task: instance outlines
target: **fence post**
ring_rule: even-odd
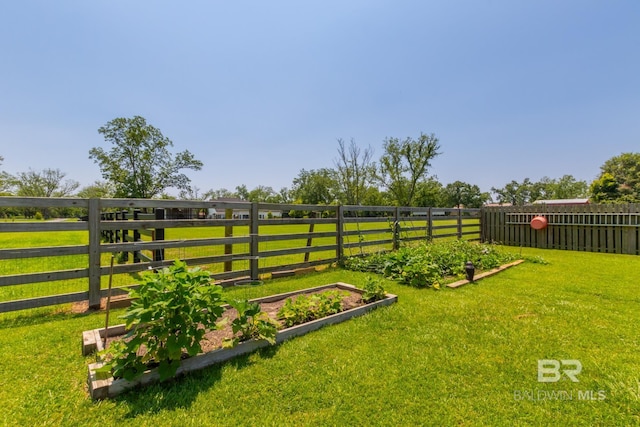
[[[481,207],[480,210],[480,216],[479,214],[480,220],[480,242],[482,243],[486,242],[484,237],[486,233],[485,230],[485,219],[484,217],[485,211],[484,207]]]
[[[137,242],[141,240],[141,238],[140,233],[138,228],[133,229],[133,242]],[[140,263],[140,255],[139,257],[140,252],[138,251],[134,251],[133,254],[133,263]],[[139,220],[139,216],[141,212],[139,209],[135,209],[134,212],[134,220],[137,221]]]
[[[225,225],[225,238],[232,237],[233,235],[233,225]],[[231,255],[233,252],[233,244],[224,244],[224,255]],[[233,270],[233,261],[224,261],[224,271],[229,272]],[[233,209],[225,209],[225,220],[229,220],[233,219]]]
[[[432,208],[428,206],[427,215],[427,232],[429,241],[433,240],[433,229],[432,212]]]
[[[161,241],[165,239],[165,232],[164,228],[157,228],[154,230],[153,239],[155,241]],[[153,255],[153,261],[163,261],[165,257],[165,249],[155,249]],[[155,220],[165,220],[165,208],[155,208]]]
[[[393,235],[392,240],[393,238],[393,249],[394,251],[399,249],[400,245],[400,225],[399,221],[400,217],[400,209],[397,205],[395,208],[394,219],[393,229],[392,231]]]
[[[130,241],[129,238],[129,233],[128,229],[123,229],[122,232],[122,242],[126,243]],[[121,213],[121,217],[123,221],[128,221],[128,211],[124,209]],[[124,262],[128,264],[129,258],[129,252],[127,251],[123,251],[125,252],[122,252],[124,258]]]
[[[461,210],[459,207],[457,210],[458,219],[457,220],[457,234],[458,239],[461,239],[462,237],[462,215]]]
[[[90,198],[88,205],[88,222],[89,244],[89,283],[88,287],[89,307],[95,309],[100,307],[101,293],[101,259],[100,246],[101,242],[100,223],[101,219],[100,204],[100,199],[96,198]]]
[[[259,231],[259,205],[256,201],[251,203],[250,222],[250,257],[249,261],[250,265],[250,272],[251,280],[255,281],[259,280],[259,241],[258,237]]]
[[[343,214],[344,210],[343,205],[338,205],[336,212],[336,257],[338,262],[340,263],[344,255],[343,240],[344,231],[343,230],[344,225],[343,220]]]
[[[313,237],[307,237],[306,247],[312,247]],[[310,252],[305,252],[304,257],[304,261],[305,263],[309,262],[310,256]],[[314,211],[310,211],[309,214],[309,219],[312,220],[316,218],[316,214]],[[309,233],[313,233],[315,224],[312,222],[310,222],[309,227]]]

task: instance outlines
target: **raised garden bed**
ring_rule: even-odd
[[[276,343],[316,330],[326,325],[335,324],[366,313],[378,307],[390,305],[397,301],[397,295],[387,294],[385,298],[371,303],[363,303],[361,296],[364,291],[346,283],[340,282],[251,300],[260,304],[263,310],[274,314],[282,304],[289,298],[294,298],[298,295],[316,293],[332,289],[347,291],[350,295],[346,302],[348,308],[336,314],[284,329],[278,330],[276,336]],[[207,339],[211,342],[203,347],[203,353],[182,360],[175,375],[179,375],[206,367],[213,364],[225,361],[240,355],[252,352],[270,344],[265,340],[251,340],[242,342],[232,348],[221,348],[217,345],[221,340],[220,331],[215,331]],[[159,381],[160,377],[157,369],[151,369],[135,380],[129,381],[122,378],[115,379],[112,375],[106,377],[95,371],[104,365],[101,361],[88,365],[88,382],[90,395],[94,399],[102,399],[116,396],[135,387]],[[83,354],[87,355],[103,349],[103,341],[105,334],[105,328],[83,331]],[[126,332],[123,324],[108,328],[108,334],[110,338],[117,339]]]

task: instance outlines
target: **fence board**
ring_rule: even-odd
[[[510,245],[583,251],[635,254],[640,254],[640,204],[618,205],[538,205],[514,207],[492,207],[484,209],[482,215],[482,228],[484,241],[495,241]],[[547,217],[548,225],[545,229],[537,231],[531,229],[529,223],[535,214]]]
[[[36,208],[75,207],[84,220],[69,222],[0,222],[0,232],[87,231],[88,245],[52,247],[30,247],[0,250],[0,260],[45,260],[51,257],[85,255],[77,258],[83,268],[36,272],[25,267],[25,274],[0,275],[0,287],[8,290],[1,298],[13,298],[14,289],[5,287],[16,285],[16,290],[36,289],[32,294],[56,293],[54,282],[67,281],[59,286],[66,289],[64,294],[33,298],[15,297],[15,301],[0,301],[0,312],[89,299],[90,306],[97,307],[104,292],[101,287],[105,277],[111,273],[123,279],[115,287],[123,289],[136,284],[125,282],[135,280],[136,273],[170,265],[174,259],[165,259],[163,251],[168,251],[170,257],[184,259],[190,265],[214,266],[213,279],[236,279],[247,276],[253,279],[259,274],[331,263],[342,258],[345,248],[372,249],[397,247],[400,242],[424,241],[428,238],[467,237],[476,238],[484,233],[481,210],[418,207],[283,205],[242,202],[119,199],[67,199],[0,197],[0,207]],[[286,212],[291,211],[322,212],[328,218],[283,218],[261,219],[265,210]],[[322,224],[322,232],[292,233],[288,226]],[[177,234],[189,237],[164,241],[163,231],[167,229],[183,229]],[[119,263],[112,268],[104,263],[111,259],[111,254],[119,254]],[[67,293],[73,286],[86,286],[82,292]],[[258,260],[269,258],[274,265],[259,265]],[[267,226],[270,234],[259,234],[262,226]],[[298,255],[303,258],[308,262],[293,262]],[[331,254],[325,259],[314,259],[325,256],[324,251]],[[224,214],[226,219],[211,219]],[[350,238],[357,238],[358,242],[348,242]],[[153,240],[142,241],[143,235]],[[134,252],[133,264],[129,255]],[[389,227],[397,223],[399,228]],[[317,255],[310,260],[309,254]],[[27,261],[25,266],[34,264]]]

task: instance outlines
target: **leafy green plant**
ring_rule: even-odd
[[[271,344],[275,344],[277,329],[277,325],[266,313],[262,311],[259,304],[245,300],[233,300],[228,302],[230,306],[236,309],[238,313],[238,317],[232,321],[232,330],[235,337],[225,339],[223,343],[223,347],[228,348],[233,347],[240,342],[252,339],[265,339]]]
[[[365,283],[363,287],[364,292],[362,296],[363,301],[367,303],[373,302],[384,299],[386,296],[386,292],[384,288],[381,283],[381,281],[370,276],[367,276]]]
[[[309,295],[299,295],[294,299],[288,298],[278,312],[278,318],[281,320],[285,327],[289,327],[327,316],[342,311],[342,301],[347,294],[346,292],[336,291],[328,291]]]
[[[130,330],[123,340],[106,349],[102,355],[107,362],[101,371],[130,380],[139,376],[151,365],[157,364],[161,381],[174,376],[183,355],[193,356],[202,351],[200,343],[206,331],[216,328],[216,322],[223,312],[222,287],[212,284],[208,273],[197,268],[188,269],[186,263],[176,260],[173,265],[155,274],[149,273],[143,276],[143,280],[139,288],[130,292],[132,303],[122,318],[126,320],[126,327]]]
[[[375,254],[353,260],[348,259],[344,261],[343,266],[348,269],[367,272],[371,271],[382,275],[386,277],[414,287],[431,287],[438,288],[444,277],[451,276],[465,276],[465,263],[470,260],[478,270],[486,270],[494,268],[514,260],[516,256],[511,253],[498,250],[497,245],[479,244],[458,239],[444,242],[430,242],[414,246],[404,246],[393,252]]]

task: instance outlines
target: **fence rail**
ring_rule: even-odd
[[[277,272],[334,263],[346,256],[396,248],[403,242],[452,237],[481,239],[480,210],[376,206],[288,205],[241,202],[126,199],[32,198],[0,197],[0,208],[29,209],[73,208],[78,220],[64,221],[38,221],[0,220],[0,312],[72,302],[87,301],[90,306],[98,306],[105,295],[109,276],[113,278],[115,295],[138,282],[140,273],[171,264],[174,259],[183,259],[190,265],[203,266],[216,281],[251,279],[255,280]],[[110,268],[112,256],[118,262]]]
[[[624,205],[578,205],[574,206],[538,205],[515,207],[492,207],[483,209],[482,218],[482,231],[484,239],[509,245],[555,249],[640,255],[640,204],[626,204]],[[535,230],[529,224],[535,216],[543,216],[547,221],[547,227],[541,230]]]

